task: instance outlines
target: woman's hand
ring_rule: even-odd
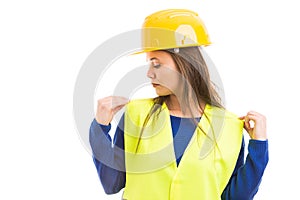
[[[112,120],[113,116],[129,102],[129,101],[127,98],[118,96],[110,96],[98,100],[98,104],[97,109],[96,116],[95,118],[98,123],[104,125],[108,125]]]
[[[239,117],[241,118],[239,119],[244,120],[244,127],[245,129],[248,133],[251,139],[260,140],[267,140],[266,125],[266,117],[263,115],[259,113],[254,111],[249,111],[246,116]]]

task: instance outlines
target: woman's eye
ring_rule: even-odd
[[[161,66],[158,62],[157,64],[153,64],[154,69],[155,68],[159,68]]]
[[[162,65],[159,63],[155,62],[151,62],[150,65],[155,68],[158,68]]]
[[[150,59],[149,66],[152,67],[157,68],[161,67],[161,64],[155,59],[151,60]]]

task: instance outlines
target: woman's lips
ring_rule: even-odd
[[[152,83],[153,87],[156,87],[160,85],[161,84]]]

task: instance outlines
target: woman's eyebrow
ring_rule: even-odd
[[[160,60],[156,57],[153,57],[149,59],[149,61],[158,60],[158,61]]]

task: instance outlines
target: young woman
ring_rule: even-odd
[[[266,118],[261,114],[251,110],[244,116],[239,117],[228,111],[222,105],[221,100],[210,80],[208,68],[202,56],[200,48],[210,43],[204,24],[194,12],[187,10],[172,10],[159,11],[147,17],[143,26],[144,40],[144,51],[149,62],[149,69],[147,74],[158,96],[153,99],[129,100],[123,97],[111,96],[99,100],[96,115],[90,127],[90,142],[93,152],[93,158],[100,179],[106,193],[113,194],[124,188],[123,199],[132,200],[200,199],[204,200],[221,199],[234,200],[253,199],[258,190],[268,159],[268,144],[266,132]],[[109,134],[111,121],[115,113],[125,106],[127,106],[114,135],[114,147],[101,145],[105,139],[111,140]],[[243,128],[247,131],[250,137],[247,157],[244,162],[244,149]],[[109,152],[103,157],[104,152]]]

